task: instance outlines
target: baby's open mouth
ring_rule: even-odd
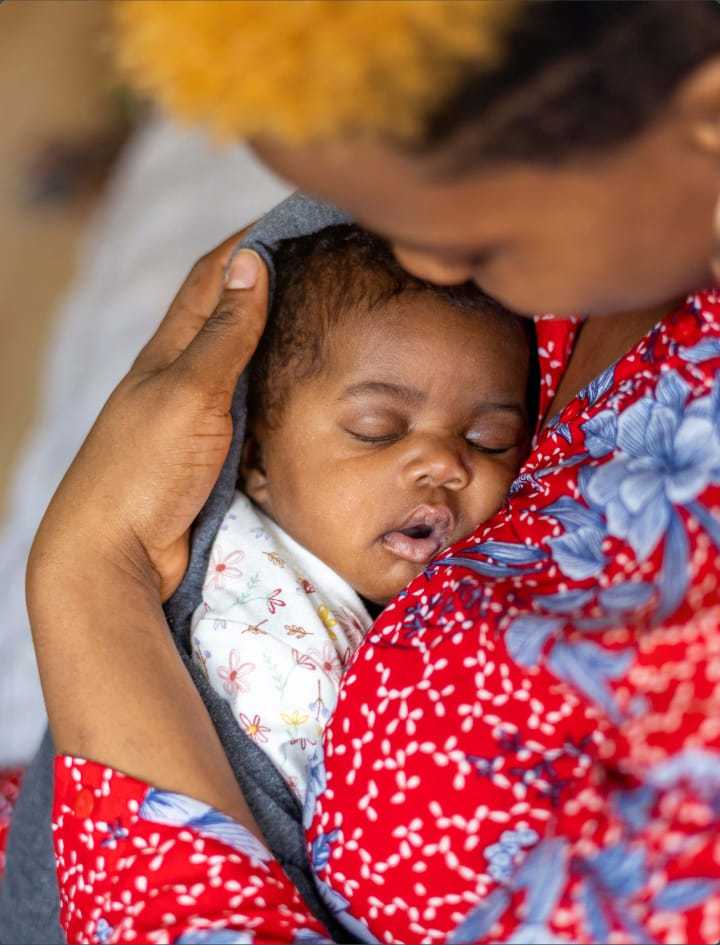
[[[455,528],[455,520],[452,512],[445,506],[422,505],[415,509],[401,525],[384,533],[380,538],[384,547],[398,557],[414,563],[426,563],[449,543],[449,538]]]

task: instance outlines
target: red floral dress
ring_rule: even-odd
[[[502,511],[436,560],[382,613],[345,674],[339,704],[311,768],[306,810],[308,849],[320,892],[353,942],[716,942],[720,933],[720,295],[696,294],[589,385],[539,435]],[[54,824],[63,920],[70,942],[307,942],[325,935],[269,853],[234,822],[189,798],[168,794],[89,761],[58,759]],[[572,322],[538,321],[542,382],[541,414],[547,409],[574,342]]]
[[[19,792],[23,769],[16,768],[12,769],[0,769],[0,879],[5,871],[5,852],[9,831],[11,817]]]

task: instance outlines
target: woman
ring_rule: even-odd
[[[711,288],[716,239],[713,222],[720,183],[720,13],[713,3],[569,4],[463,4],[475,42],[460,43],[454,27],[438,27],[430,44],[420,24],[402,83],[388,96],[406,140],[381,128],[384,109],[368,107],[368,128],[342,108],[335,135],[326,111],[303,143],[279,120],[251,130],[266,161],[298,183],[332,200],[390,238],[407,268],[436,282],[475,279],[503,302],[525,312],[589,313],[579,329],[572,320],[538,322],[542,375],[540,433],[504,511],[430,567],[377,621],[351,668],[317,768],[308,837],[320,890],[348,938],[372,941],[716,941],[720,936],[718,615],[720,448],[716,373],[720,368],[720,300]],[[231,438],[230,396],[265,323],[267,276],[255,255],[240,253],[224,277],[231,241],[197,265],[160,327],[108,404],[49,508],[30,560],[28,598],[46,699],[58,751],[55,832],[64,922],[72,941],[307,941],[326,934],[262,844],[207,716],[169,640],[160,603],[176,587],[186,565],[188,529],[213,485]],[[148,6],[161,20],[138,34],[137,59],[147,67],[193,40],[195,59],[224,76],[223,121],[227,127],[228,63],[250,68],[235,46],[201,49],[204,38],[227,35],[214,24],[205,33],[195,4]],[[221,6],[222,16],[244,20],[232,36],[262,36],[262,5]],[[440,102],[429,100],[407,79],[412,63],[437,69]],[[382,62],[370,62],[361,87],[391,87]],[[66,688],[79,671],[88,684],[69,701]],[[292,27],[315,8],[293,4]],[[285,70],[282,85],[303,98]]]

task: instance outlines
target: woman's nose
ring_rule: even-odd
[[[457,491],[464,489],[469,483],[472,475],[470,467],[464,459],[462,449],[456,445],[432,441],[421,445],[407,467],[408,475],[414,485],[433,488],[445,488]]]
[[[393,250],[397,260],[404,269],[417,277],[439,285],[450,285],[461,284],[472,278],[473,274],[472,266],[464,262],[456,262],[445,260],[441,257],[428,253],[405,249],[394,245]]]

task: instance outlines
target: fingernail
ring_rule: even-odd
[[[256,283],[259,276],[261,261],[257,253],[250,250],[240,250],[230,261],[226,274],[225,284],[228,289],[251,289]]]

